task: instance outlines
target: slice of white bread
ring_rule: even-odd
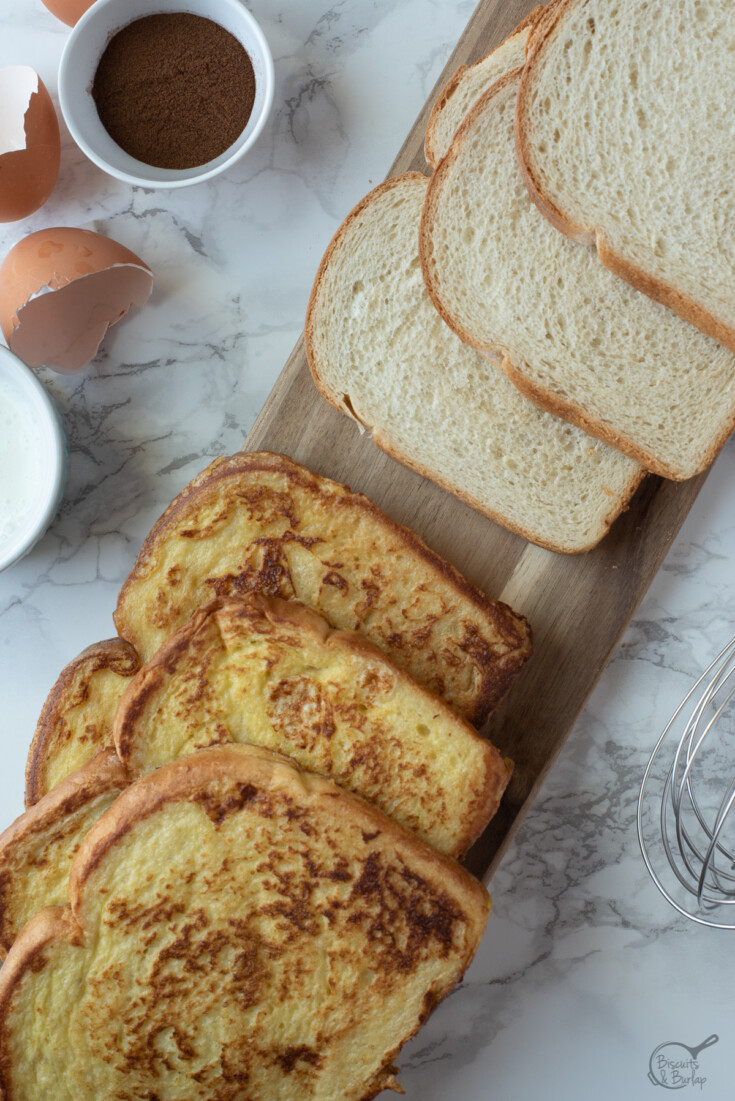
[[[688,321],[735,352],[735,129],[732,122],[735,93],[735,4],[729,0],[566,0],[534,41],[522,82],[517,118],[519,147],[527,183],[541,209],[557,228],[582,242],[596,243],[602,262],[637,288],[668,306]]]
[[[314,472],[281,454],[245,452],[214,461],[177,496],[151,531],[121,591],[115,615],[116,626],[144,660],[150,659],[169,634],[209,599],[256,591],[299,600],[320,612],[333,627],[359,630],[417,680],[439,695],[475,726],[481,726],[511,685],[532,650],[531,631],[525,618],[471,585],[453,566],[429,549],[415,533],[391,520],[368,498]]]
[[[514,148],[515,103],[520,73],[502,78],[473,106],[430,184],[422,220],[420,250],[425,281],[436,306],[458,335],[484,353],[503,356],[507,374],[528,396],[619,448],[651,470],[668,478],[682,479],[693,476],[711,462],[732,429],[735,418],[735,358],[733,354],[621,280],[601,264],[594,248],[576,243],[556,231],[537,210],[524,187]]]
[[[506,39],[491,52],[470,66],[464,65],[460,66],[441,89],[432,109],[427,125],[424,148],[427,163],[433,170],[448,150],[455,132],[466,113],[483,92],[502,75],[524,64],[527,44],[538,22],[547,9],[540,6],[533,9]],[[549,7],[553,7],[557,0],[553,0]]]
[[[325,775],[367,799],[443,853],[458,857],[464,854],[495,814],[511,770],[492,744],[481,737],[447,705],[417,683],[357,632],[332,630],[324,618],[298,602],[252,594],[245,598],[210,602],[177,630],[129,683],[115,716],[115,742],[120,759],[136,776],[204,746],[232,742],[261,745],[290,756],[302,767]]]
[[[396,1084],[392,1062],[399,1049],[461,977],[479,945],[490,905],[484,888],[466,872],[358,798],[264,750],[242,745],[201,750],[147,775],[123,792],[88,834],[71,866],[69,907],[43,909],[22,930],[0,971],[0,1094],[4,1101],[83,1101],[160,1098],[202,1101],[276,1098],[283,1101],[363,1101]]]
[[[35,804],[62,780],[94,757],[102,748],[112,746],[112,730],[115,711],[127,683],[141,665],[134,648],[118,637],[92,644],[65,666],[53,686],[44,704],[29,751],[26,766],[26,808]]]
[[[108,808],[117,796],[130,783],[130,777],[112,749],[102,751],[67,778],[62,780],[0,835],[0,957],[4,956],[27,921],[41,908],[67,903],[70,865],[89,829]]]
[[[461,342],[436,313],[424,286],[418,261],[418,227],[427,186],[424,175],[408,174],[385,182],[366,197],[341,225],[319,268],[310,301],[305,330],[307,355],[316,385],[329,402],[370,429],[378,447],[447,488],[485,514],[542,546],[569,553],[586,550],[599,541],[630,497],[643,473],[636,463],[527,401],[510,383],[503,372]]]

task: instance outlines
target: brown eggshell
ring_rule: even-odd
[[[73,27],[85,12],[91,7],[95,0],[42,0],[47,9],[60,20],[68,25]]]
[[[0,222],[14,221],[26,217],[45,203],[53,190],[58,176],[60,161],[60,136],[57,116],[49,94],[40,78],[33,70],[25,66],[10,66],[0,70],[0,107],[5,119],[14,125],[16,130],[25,133],[25,148],[15,148],[6,152],[0,145]],[[17,89],[33,88],[23,119],[7,120],[8,113],[19,110],[18,102],[11,93],[14,83]]]
[[[35,232],[13,247],[0,268],[0,326],[10,349],[30,367],[45,365],[64,372],[78,371],[94,357],[109,326],[120,320],[133,304],[141,308],[148,299],[152,286],[152,273],[145,263],[129,250],[113,240],[87,230],[68,228],[57,228]]]

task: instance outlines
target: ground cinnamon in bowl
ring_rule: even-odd
[[[101,122],[114,141],[129,155],[149,165],[160,168],[182,170],[200,166],[220,156],[236,141],[248,122],[255,98],[255,78],[251,59],[237,38],[214,21],[184,11],[146,16],[129,24],[111,38],[98,64],[91,90]]]

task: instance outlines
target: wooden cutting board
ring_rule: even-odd
[[[370,497],[394,519],[411,527],[487,594],[502,599],[527,616],[533,628],[536,652],[485,731],[516,766],[500,812],[469,854],[465,864],[476,874],[488,880],[566,739],[703,484],[706,474],[679,484],[648,476],[629,507],[597,549],[587,555],[570,557],[543,550],[502,529],[439,488],[385,456],[353,422],[327,405],[313,386],[302,339],[297,344],[246,441],[244,449],[283,452],[317,472],[347,484]],[[392,167],[391,176],[410,170],[428,172],[422,151],[426,120],[439,88],[459,65],[477,60],[497,45],[534,6],[533,0],[482,0]]]

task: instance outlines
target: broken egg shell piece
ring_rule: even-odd
[[[18,310],[18,325],[9,341],[10,350],[30,367],[48,366],[62,372],[75,372],[87,365],[95,356],[108,329],[125,315],[132,305],[143,306],[150,295],[152,277],[147,270],[129,265],[118,265],[82,277],[55,291],[45,288]]]
[[[91,7],[95,0],[42,0],[46,8],[56,17],[72,28],[85,12]]]
[[[26,217],[41,207],[51,195],[58,177],[60,161],[60,136],[57,116],[50,96],[39,76],[31,67],[18,65],[0,69],[0,222],[14,221]]]
[[[152,290],[152,273],[145,263],[129,250],[111,239],[87,230],[59,228],[36,232],[15,245],[0,268],[0,326],[11,351],[30,367],[48,366],[64,373],[78,371],[93,359],[108,328],[122,318],[132,306],[144,307]]]

